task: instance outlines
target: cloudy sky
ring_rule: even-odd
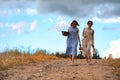
[[[61,0],[11,0],[0,0],[0,51],[4,51],[7,48],[11,49],[18,48],[22,50],[26,50],[30,48],[31,50],[36,49],[45,49],[51,52],[57,52],[55,51],[65,52],[66,46],[66,37],[61,36],[61,31],[63,30],[67,30],[67,29],[70,25],[71,21],[75,19],[79,22],[80,26],[79,25],[81,41],[82,39],[82,35],[81,35],[83,28],[87,26],[86,24],[88,20],[93,20],[94,23],[93,28],[95,31],[95,47],[98,49],[100,56],[105,57],[103,56],[108,56],[109,54],[113,54],[113,57],[117,57],[116,58],[120,57],[120,50],[119,52],[120,46],[120,34],[119,36],[120,28],[120,0]]]

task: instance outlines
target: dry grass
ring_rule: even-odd
[[[115,74],[119,77],[120,80],[120,59],[108,59],[107,61],[115,68],[114,72],[115,70]]]
[[[39,62],[44,60],[48,60],[59,59],[55,56],[53,55],[49,55],[45,53],[47,52],[41,50],[37,51],[33,54],[31,54],[28,52],[26,52],[22,53],[17,50],[8,50],[10,51],[6,51],[2,53],[0,53],[0,70],[4,70],[17,65],[23,65],[28,64],[32,62]]]

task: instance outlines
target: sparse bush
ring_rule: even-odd
[[[101,57],[100,57],[98,49],[96,49],[94,54],[93,52],[93,57],[91,58],[96,59],[101,59]]]
[[[64,53],[56,52],[54,55],[60,58],[68,58],[68,56]]]
[[[46,50],[36,50],[36,52],[32,54],[29,52],[20,52],[20,51],[16,49],[17,50],[7,50],[1,53],[0,54],[0,70],[8,69],[8,68],[18,65],[22,65],[27,64],[33,62],[39,62],[45,60],[59,59],[57,57],[53,55],[47,54]]]
[[[81,52],[80,54],[78,54],[77,58],[81,59],[85,59],[85,58],[82,54]]]
[[[108,62],[115,68],[114,71],[117,76],[118,76],[119,80],[120,80],[120,59],[107,59],[107,63]]]

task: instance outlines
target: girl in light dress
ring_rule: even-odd
[[[92,28],[93,22],[89,20],[87,23],[87,27],[84,28],[82,35],[83,36],[82,45],[83,52],[82,53],[84,57],[85,55],[86,59],[86,60],[88,64],[92,64],[91,61],[91,57],[92,59],[91,54],[91,47],[93,47],[93,51],[95,51],[94,44],[94,30]]]

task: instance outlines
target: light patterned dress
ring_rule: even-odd
[[[86,51],[89,51],[89,55],[91,55],[91,51],[90,51],[93,44],[94,46],[93,34],[94,34],[94,30],[92,29],[84,28],[83,33],[83,35],[87,36],[83,38],[82,42],[82,46],[83,50],[82,55],[85,56],[86,55]]]
[[[66,55],[68,55],[68,56],[72,54],[75,54],[75,57],[77,55],[77,51],[78,39],[78,35],[77,30],[79,29],[75,28],[74,29],[71,25],[71,27],[69,27],[69,36],[67,38],[67,44]]]

